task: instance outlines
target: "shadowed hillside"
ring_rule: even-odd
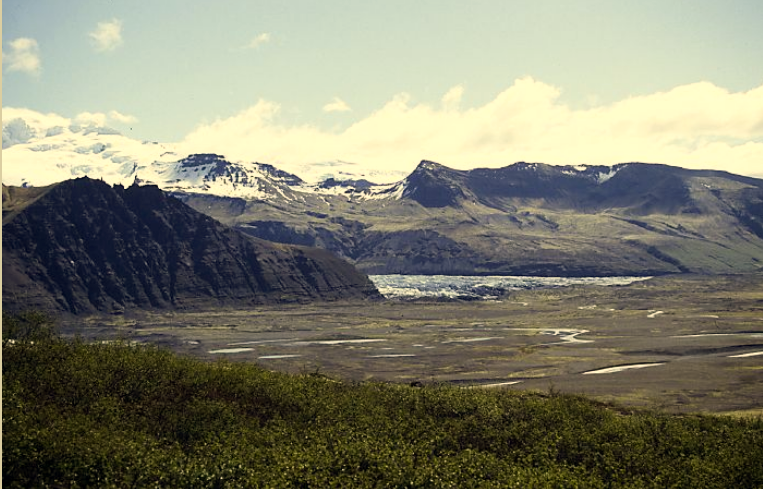
[[[374,297],[378,294],[369,279],[349,264],[322,250],[275,244],[244,235],[196,211],[152,186],[111,187],[100,181],[83,178],[61,183],[34,194],[4,189],[4,209],[10,209],[3,222],[3,308],[9,310],[32,307],[76,313],[99,311],[118,312],[131,308],[202,307],[217,305],[249,305],[283,302]],[[14,194],[24,198],[14,200]]]

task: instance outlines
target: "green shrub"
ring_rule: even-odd
[[[31,332],[15,343],[3,342],[3,480],[6,487],[531,487],[762,487],[763,479],[763,420],[702,416],[676,416],[647,411],[625,416],[616,408],[577,396],[463,389],[441,385],[420,388],[380,383],[348,384],[313,375],[288,375],[267,371],[255,365],[224,362],[205,363],[152,347],[123,344],[92,344],[35,333],[32,324],[51,325],[31,315],[16,319],[15,331]]]
[[[34,311],[25,311],[14,315],[3,313],[2,318],[2,334],[3,344],[19,342],[28,342],[49,340],[55,337],[54,323],[53,319],[45,313]]]

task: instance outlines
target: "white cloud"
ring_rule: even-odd
[[[268,33],[260,33],[249,42],[244,48],[249,49],[257,49],[262,45],[268,43],[271,39],[271,35]]]
[[[459,108],[464,91],[464,87],[461,85],[457,85],[448,90],[442,98],[441,100],[442,106],[445,110],[455,110]]]
[[[10,52],[3,51],[3,62],[7,67],[7,71],[14,72],[20,72],[32,75],[39,75],[41,68],[40,52],[38,42],[34,39],[21,37],[9,42]]]
[[[7,107],[3,107],[2,112],[3,126],[8,121],[15,119],[21,119],[29,125],[38,129],[46,129],[59,126],[63,127],[67,126],[71,123],[70,119],[61,116],[53,113],[44,114],[36,111],[24,108]]]
[[[135,116],[123,114],[115,110],[112,110],[106,113],[102,112],[82,112],[76,115],[73,121],[74,124],[80,126],[105,127],[111,123],[130,124],[138,122],[138,120]]]
[[[119,123],[126,124],[135,124],[139,120],[134,116],[121,113],[115,110],[111,110],[108,114],[108,118]]]
[[[105,127],[112,123],[133,124],[139,121],[135,116],[123,114],[115,110],[105,112],[81,112],[71,119],[52,113],[46,114],[24,108],[2,107],[3,127],[3,147],[8,147],[12,145],[28,141],[33,138],[41,138],[61,132],[63,128],[78,127]]]
[[[323,108],[323,112],[345,112],[352,111],[348,104],[338,97],[334,97],[331,102],[327,103]]]
[[[199,151],[217,151],[235,159],[264,161],[285,166],[332,160],[355,161],[371,167],[409,171],[422,159],[430,159],[458,168],[505,166],[517,161],[533,161],[554,164],[610,164],[635,161],[672,164],[692,168],[711,168],[749,175],[759,173],[763,159],[763,86],[744,92],[733,93],[707,82],[684,85],[668,91],[635,97],[591,108],[573,109],[559,101],[561,89],[527,77],[518,80],[485,105],[460,109],[463,86],[452,87],[442,98],[440,107],[414,103],[409,94],[399,94],[379,109],[341,131],[326,131],[311,125],[289,125],[276,120],[279,105],[264,100],[232,117],[199,127],[186,137],[185,143]]]
[[[45,114],[22,108],[2,107],[2,118],[3,138],[2,145],[3,149],[10,147],[16,144],[27,142],[34,138],[40,137],[44,137],[48,134],[52,134],[64,127],[68,127],[72,122],[68,119],[52,113]]]
[[[88,34],[92,41],[93,45],[97,52],[103,52],[112,51],[123,44],[122,33],[122,21],[117,19],[113,19],[109,21],[98,23],[96,29]]]
[[[98,112],[96,113],[86,112],[82,112],[76,115],[73,122],[77,125],[85,126],[104,127],[108,118],[106,114]]]

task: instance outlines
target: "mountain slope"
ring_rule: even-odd
[[[103,182],[82,178],[63,182],[19,203],[11,196],[24,193],[4,188],[4,208],[11,210],[3,219],[3,308],[8,309],[31,307],[72,312],[119,311],[130,308],[201,307],[212,305],[250,305],[288,301],[373,297],[379,295],[368,278],[349,264],[322,250],[273,244],[244,235],[194,210],[152,186],[111,187]]]
[[[250,234],[277,241],[324,247],[352,261],[367,273],[541,275],[649,275],[684,272],[729,273],[757,270],[763,263],[763,180],[716,171],[697,171],[662,165],[635,163],[606,166],[563,167],[539,164],[520,163],[497,169],[454,170],[426,160],[406,179],[394,185],[356,188],[344,187],[336,195],[300,193],[301,198],[238,202],[233,213],[230,199],[192,194],[178,196],[192,206]]]
[[[647,275],[678,272],[731,273],[760,269],[763,264],[763,180],[716,171],[700,171],[655,164],[627,163],[610,166],[554,166],[537,163],[518,163],[501,168],[457,170],[425,160],[409,175],[391,178],[391,173],[348,162],[326,162],[278,169],[269,164],[229,161],[218,154],[193,154],[183,158],[179,147],[135,141],[104,128],[44,127],[17,118],[4,123],[3,177],[6,184],[41,186],[83,174],[128,186],[134,182],[157,185],[198,210],[251,235],[277,241],[326,248],[349,260],[368,273],[596,275]]]

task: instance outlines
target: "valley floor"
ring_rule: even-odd
[[[760,413],[763,408],[763,274],[728,276],[677,276],[657,278],[621,287],[572,287],[516,292],[497,301],[458,302],[400,301],[313,304],[238,310],[222,309],[204,312],[155,312],[112,317],[95,317],[64,322],[64,334],[77,334],[89,339],[121,339],[159,344],[176,352],[213,361],[222,358],[237,362],[255,362],[269,369],[286,372],[320,373],[337,380],[415,383],[450,383],[466,387],[577,393],[630,406],[659,408],[675,412]]]

